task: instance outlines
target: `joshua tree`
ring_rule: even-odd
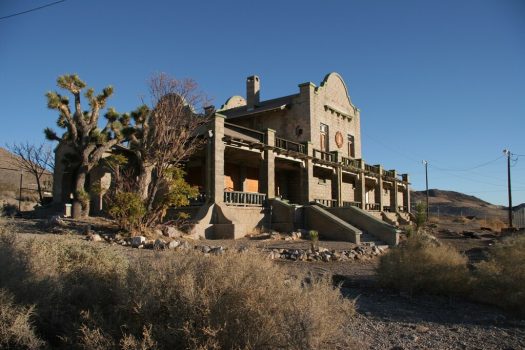
[[[60,138],[50,127],[45,129],[45,135],[50,140],[55,140],[70,146],[77,161],[74,165],[76,172],[74,183],[73,218],[88,215],[87,195],[85,191],[86,174],[99,162],[105,152],[125,140],[125,136],[130,129],[129,125],[130,117],[126,114],[121,115],[112,108],[108,109],[104,116],[107,124],[102,128],[98,126],[100,113],[106,106],[107,99],[113,94],[113,88],[109,86],[103,89],[97,96],[92,88],[88,88],[84,94],[89,104],[89,110],[83,111],[81,104],[81,94],[87,85],[76,75],[62,75],[57,80],[57,85],[74,96],[73,108],[70,108],[69,98],[56,92],[48,92],[46,96],[48,101],[48,108],[57,110],[59,114],[57,125],[65,131]]]

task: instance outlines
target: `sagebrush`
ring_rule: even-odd
[[[72,237],[20,238],[4,230],[0,235],[0,262],[4,268],[0,270],[0,286],[14,294],[19,302],[35,306],[34,317],[35,329],[49,347],[95,349],[275,349],[286,347],[290,349],[315,349],[347,347],[351,344],[344,330],[354,311],[353,302],[344,299],[328,279],[303,276],[290,277],[285,270],[254,252],[226,254],[206,257],[196,252],[176,253],[172,251],[160,252],[139,259],[129,260],[109,246],[90,244]]]
[[[497,305],[518,315],[525,316],[525,236],[516,236],[505,239],[500,243],[489,249],[489,259],[476,265],[476,269],[474,272],[474,282],[475,290],[473,294],[474,298],[481,301]]]
[[[402,290],[409,293],[426,292],[449,295],[467,294],[470,287],[470,279],[467,266],[467,258],[452,247],[440,244],[434,237],[421,233],[416,233],[409,237],[405,243],[397,247],[392,248],[389,253],[381,257],[377,271],[379,281],[382,285]]]

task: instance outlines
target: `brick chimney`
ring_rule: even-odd
[[[247,78],[246,83],[247,94],[246,92],[247,99],[246,97],[247,103],[247,109],[249,110],[253,109],[259,104],[260,100],[260,80],[258,76],[254,75]]]

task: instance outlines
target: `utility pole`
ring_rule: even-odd
[[[421,162],[424,164],[425,168],[426,189],[426,221],[430,220],[429,219],[429,198],[428,179],[428,163],[425,159]]]
[[[508,186],[508,212],[509,228],[513,228],[513,216],[512,201],[511,180],[511,169],[510,165],[511,155],[512,154],[509,149],[504,149],[503,152],[507,157],[507,164]]]
[[[21,212],[21,205],[22,195],[23,177],[23,172],[21,172],[20,175],[20,179],[19,196],[18,207],[18,211]]]

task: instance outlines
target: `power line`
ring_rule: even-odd
[[[486,166],[495,162],[504,157],[504,155],[502,155],[495,159],[485,162],[469,168],[459,169],[453,169],[441,168],[436,166],[432,164],[432,166],[438,170],[445,171],[454,171],[461,172],[473,170]]]
[[[55,2],[44,5],[34,8],[28,10],[13,14],[1,17],[0,16],[0,20],[1,20],[17,16],[35,11],[48,7],[55,5],[59,3],[65,2],[67,0],[58,0],[60,1],[55,1]]]

